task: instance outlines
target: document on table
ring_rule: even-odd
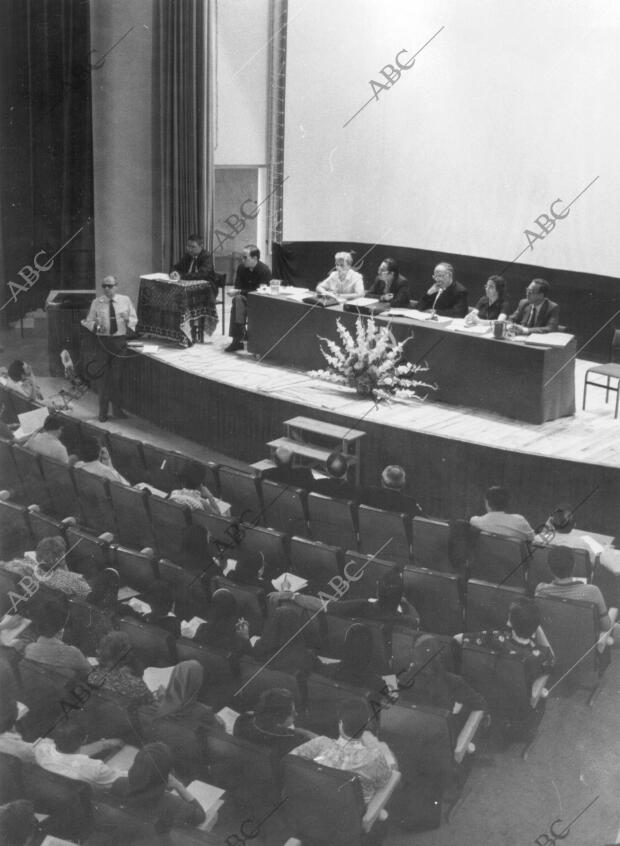
[[[524,338],[524,342],[527,344],[541,345],[555,347],[565,347],[572,340],[573,335],[567,333],[555,332],[549,333],[534,333],[529,335]]]

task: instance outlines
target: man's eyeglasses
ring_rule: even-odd
[[[115,284],[103,284],[102,287],[105,288],[112,288],[116,287]]]

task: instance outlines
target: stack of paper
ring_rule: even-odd
[[[284,572],[276,579],[272,580],[272,584],[277,591],[286,591],[297,592],[305,588],[308,584],[308,581],[296,575]]]
[[[181,636],[189,638],[194,638],[197,631],[200,626],[207,621],[203,619],[196,616],[189,621],[181,621]]]
[[[528,335],[524,338],[525,343],[539,345],[555,347],[564,347],[573,339],[573,335],[567,333],[555,332],[549,333],[535,333]]]

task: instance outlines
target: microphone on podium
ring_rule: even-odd
[[[430,320],[436,321],[438,318],[435,310],[437,301],[443,290],[441,287],[440,287],[436,295],[431,309],[431,313]]]

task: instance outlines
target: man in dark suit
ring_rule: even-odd
[[[274,456],[276,467],[266,470],[263,474],[263,479],[280,483],[290,487],[302,488],[307,490],[312,488],[315,483],[314,477],[310,469],[306,467],[292,467],[293,451],[286,447],[281,446],[276,449]]]
[[[378,274],[376,280],[367,292],[368,296],[377,296],[381,302],[385,302],[390,303],[392,307],[398,308],[408,307],[410,303],[410,293],[407,279],[399,274],[399,268],[397,262],[391,258],[386,258],[381,263],[378,269]]]
[[[417,309],[421,311],[431,310],[438,315],[458,318],[465,317],[468,311],[468,290],[454,279],[454,269],[452,265],[446,262],[442,262],[435,267],[433,275],[433,284],[416,305]]]
[[[233,298],[231,309],[229,334],[232,338],[229,346],[225,348],[226,353],[244,349],[244,337],[247,341],[246,325],[247,315],[247,298],[249,293],[257,290],[263,284],[268,284],[272,277],[272,272],[268,265],[260,261],[260,249],[255,245],[250,244],[244,247],[241,262],[237,269],[234,287]]]
[[[549,283],[543,279],[533,279],[526,289],[527,297],[519,302],[518,308],[508,319],[514,323],[518,334],[540,334],[558,331],[559,315],[559,306],[547,298],[550,288]]]
[[[210,254],[204,250],[202,237],[196,234],[190,234],[187,240],[185,253],[177,264],[175,264],[170,274],[171,279],[175,281],[182,280],[205,280],[215,282],[215,274],[213,262]]]
[[[326,463],[326,468],[329,475],[328,478],[315,481],[313,487],[313,491],[320,494],[334,498],[358,501],[360,490],[348,482],[347,478],[348,462],[346,457],[340,453],[334,452],[328,456]]]
[[[404,469],[397,465],[388,465],[383,471],[381,477],[381,487],[377,488],[373,487],[363,490],[360,503],[379,509],[400,513],[404,513],[411,516],[422,516],[423,512],[415,498],[404,493],[406,481],[406,474]]]

